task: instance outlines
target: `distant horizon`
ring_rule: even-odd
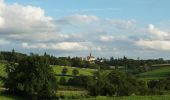
[[[110,59],[112,57],[115,59],[124,58],[122,57],[127,57],[128,59],[132,59],[137,60],[138,59],[143,60],[156,59],[161,59],[159,58],[166,60],[170,60],[170,59],[162,58],[163,57],[153,58],[144,58],[138,57],[134,58],[127,56],[123,56],[117,57],[113,55],[114,56],[111,55],[110,57],[106,57],[94,55],[93,54],[91,51],[92,56],[96,57],[94,58],[99,58]],[[24,54],[28,55],[32,54],[31,53],[40,55],[44,55],[44,53],[46,53],[51,56],[60,57],[72,57],[70,58],[79,57],[86,57],[90,55],[90,51],[87,55],[80,56],[82,55],[69,56],[71,55],[66,56],[62,56],[51,54],[47,52],[38,53],[32,52],[26,53],[28,52],[22,52],[16,51],[14,48],[15,52]],[[12,52],[12,50],[3,50],[1,51],[0,52]]]
[[[80,56],[86,56],[91,51],[94,56],[109,58],[112,56],[117,58],[125,56],[134,59],[138,57],[142,59],[150,59],[159,58],[170,59],[170,14],[168,13],[170,1],[166,0],[161,1],[155,0],[89,0],[84,1],[70,0],[55,0],[51,1],[47,0],[0,0],[0,51],[9,51],[14,48],[16,51],[28,54],[30,53],[30,51],[38,54],[42,54],[46,52],[55,56],[73,56],[71,57]]]

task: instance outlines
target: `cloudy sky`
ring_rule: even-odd
[[[131,58],[135,58],[139,57],[144,59],[149,58],[163,58],[170,59],[170,13],[168,12],[170,8],[169,3],[170,5],[170,0],[0,0],[0,51],[5,50],[10,50],[14,48],[15,50],[20,52],[27,53],[33,52],[42,54],[44,52],[58,56],[87,56],[91,50],[93,55],[101,57],[112,57],[110,56],[119,57],[126,56]]]

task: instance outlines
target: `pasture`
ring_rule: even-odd
[[[78,69],[79,73],[80,76],[80,74],[85,75],[92,75],[95,70],[95,69],[81,68],[72,67],[68,66],[52,66],[54,70],[55,74],[61,75],[61,73],[64,67],[66,67],[68,70],[67,75],[72,75],[72,70],[74,69]]]
[[[165,66],[167,67],[160,67],[156,69],[142,73],[138,76],[140,76],[140,79],[149,80],[155,80],[159,79],[164,78],[170,75],[170,66]]]

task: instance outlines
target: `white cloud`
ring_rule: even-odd
[[[119,29],[125,29],[134,28],[136,25],[136,21],[134,20],[120,20],[116,19],[118,20],[114,19],[107,19],[106,22],[110,25],[115,27]]]
[[[169,33],[163,31],[157,28],[152,24],[151,23],[148,27],[148,29],[149,33],[150,33],[155,37],[158,39],[164,39],[168,37],[169,35]]]
[[[126,40],[127,42],[128,38],[128,37],[123,35],[119,36],[109,35],[101,35],[100,37],[99,35],[99,40],[103,42],[109,42],[118,41],[122,41]]]
[[[59,34],[53,33],[47,33],[49,32],[40,33],[36,32],[38,33],[23,34],[14,34],[8,35],[7,39],[8,38],[11,38],[15,40],[25,41],[29,41],[33,42],[31,41],[38,42],[44,42],[55,41],[53,42],[59,41],[63,41],[69,38],[70,38],[70,36],[66,34],[62,34],[58,33]]]
[[[170,41],[166,41],[156,40],[151,41],[153,40],[140,40],[136,42],[136,44],[143,47],[147,49],[157,50],[161,50],[170,51]]]
[[[22,47],[26,48],[30,48],[37,49],[37,48],[42,49],[48,49],[57,50],[72,51],[80,51],[84,50],[82,51],[89,50],[89,45],[90,47],[89,43],[77,42],[61,42],[59,43],[48,43],[50,44],[42,43],[36,43],[34,44],[22,43]]]
[[[0,10],[4,8],[5,6],[4,0],[0,0]]]
[[[4,20],[1,16],[0,18],[0,27],[2,27],[4,23]]]
[[[5,45],[11,43],[9,41],[2,39],[0,39],[0,45]]]
[[[98,28],[104,29],[103,28],[106,30],[109,28],[111,28],[123,30],[131,28],[134,28],[136,25],[136,21],[134,20],[128,20],[112,19],[102,19],[96,16],[92,15],[82,15],[76,14],[78,15],[67,16],[56,21],[59,23],[66,25],[71,25],[79,27],[92,28],[94,30]]]
[[[99,37],[100,40],[104,42],[108,42],[113,41],[114,37],[112,36],[105,36],[103,35]]]
[[[27,6],[23,6],[18,4],[14,4],[12,5],[8,5],[6,6],[2,9],[0,9],[1,14],[0,16],[4,21],[3,27],[2,25],[0,28],[1,32],[3,31],[4,33],[13,34],[13,33],[20,34],[27,32],[42,31],[47,31],[52,28],[54,28],[54,24],[50,21],[52,21],[52,19],[51,17],[47,17],[44,15],[44,11],[41,8],[37,7]]]
[[[149,35],[149,38],[147,39],[141,39],[135,42],[137,43],[134,43],[138,46],[142,47],[146,49],[156,50],[169,51],[170,51],[170,39],[169,41],[170,37],[169,39],[170,34],[169,33],[164,31],[157,28],[152,24],[151,23],[148,27],[148,32],[151,33],[147,35]]]

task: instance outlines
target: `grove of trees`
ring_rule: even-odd
[[[49,66],[49,62],[47,58],[43,56],[29,56],[24,58],[17,63],[19,64],[13,63],[7,64],[6,68],[7,76],[6,80],[4,85],[6,89],[7,89],[9,93],[19,94],[20,95],[29,96],[35,98],[41,99],[42,98],[48,98],[48,99],[54,96],[56,92],[57,88],[57,81],[54,73],[52,68]]]

